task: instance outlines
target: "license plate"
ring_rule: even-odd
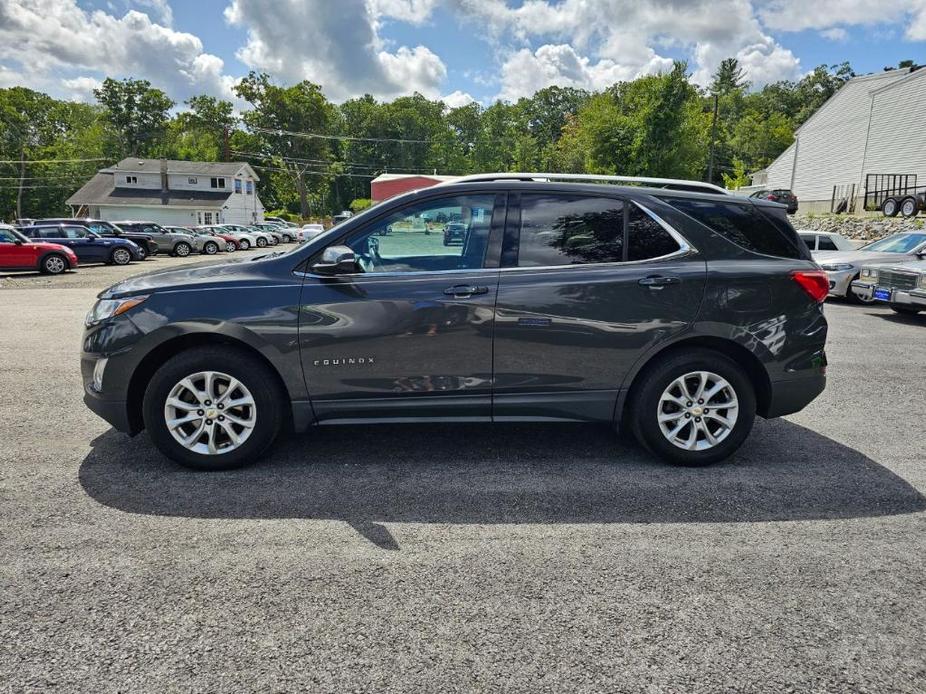
[[[892,289],[881,288],[879,287],[874,289],[873,296],[874,300],[888,301],[888,303],[891,299],[892,293]]]

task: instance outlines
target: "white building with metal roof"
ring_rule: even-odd
[[[867,188],[869,207],[876,206],[890,186],[926,186],[926,69],[897,69],[851,79],[796,131],[794,143],[754,179],[754,183],[771,189],[789,188],[799,197],[801,212],[828,212],[844,199],[848,208],[862,212]]]
[[[256,188],[259,178],[247,162],[197,162],[129,157],[112,166],[101,170],[66,201],[74,215],[108,220],[135,219],[171,225],[189,225],[220,223],[248,224],[263,221],[264,208],[258,197]]]

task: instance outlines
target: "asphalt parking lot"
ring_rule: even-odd
[[[0,277],[0,691],[386,691],[726,691],[913,692],[926,690],[926,316],[905,319],[885,309],[828,303],[830,380],[824,395],[799,415],[757,424],[751,439],[731,461],[695,471],[664,466],[600,427],[559,425],[431,426],[332,428],[283,440],[261,465],[236,472],[197,475],[159,457],[144,434],[133,440],[115,432],[82,405],[78,354],[83,317],[98,291],[123,275],[202,259],[159,259],[125,268],[86,268],[65,277]]]

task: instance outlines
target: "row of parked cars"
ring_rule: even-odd
[[[219,253],[266,248],[280,244],[306,241],[324,230],[321,224],[307,225],[301,228],[281,220],[248,225],[226,224],[203,225],[190,227],[164,226],[151,222],[126,220],[114,222],[80,218],[49,218],[18,225],[0,225],[0,270],[34,269],[46,274],[56,275],[74,269],[81,263],[100,263],[123,265],[162,253],[177,257],[185,257],[195,254],[213,255]]]
[[[885,303],[897,313],[912,315],[926,310],[926,231],[912,231],[896,233],[857,248],[847,239],[837,234],[812,231],[798,231],[801,237],[811,250],[814,259],[828,275],[829,295],[863,303]]]

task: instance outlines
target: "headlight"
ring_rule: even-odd
[[[845,263],[837,263],[833,264],[825,264],[821,265],[821,268],[826,271],[841,271],[850,270],[855,267],[851,264]]]
[[[85,325],[89,327],[109,318],[120,315],[144,302],[149,297],[146,295],[117,299],[108,299],[98,300],[86,317],[85,321]]]
[[[871,268],[863,268],[860,274],[861,277],[867,280],[873,281],[877,281],[878,275],[878,270]]]
[[[919,275],[917,283],[918,288],[926,290],[926,273],[924,273]]]

